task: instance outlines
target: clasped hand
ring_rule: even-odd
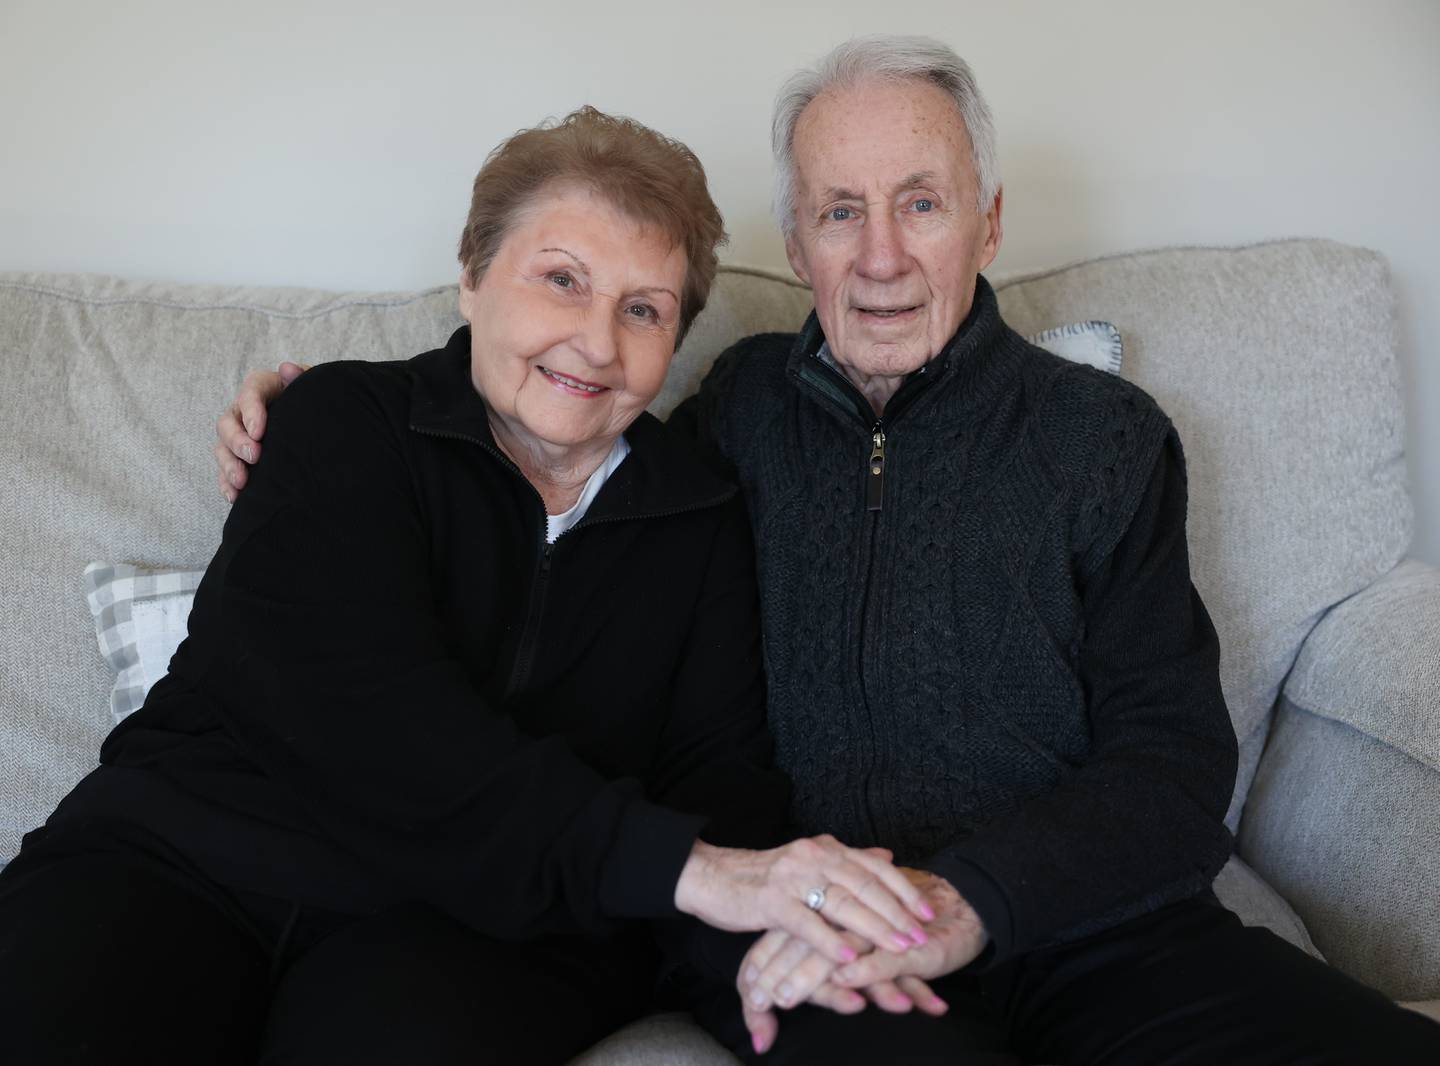
[[[946,880],[924,871],[900,868],[912,885],[920,889],[934,913],[922,936],[906,952],[876,951],[873,944],[851,932],[838,934],[859,957],[854,962],[838,963],[802,937],[784,929],[772,929],[756,941],[742,963],[736,980],[745,1022],[757,1054],[767,1051],[774,1041],[780,1025],[774,1008],[788,1009],[806,1002],[845,1014],[859,1013],[868,1003],[897,1014],[916,1008],[937,1017],[949,1008],[926,981],[956,971],[978,957],[989,938],[977,914]]]

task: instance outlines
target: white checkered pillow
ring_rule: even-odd
[[[86,597],[95,622],[100,651],[117,677],[111,691],[111,714],[117,722],[141,707],[151,686],[167,672],[170,659],[187,632],[188,614],[204,571],[159,571],[123,564],[93,562],[84,571]]]
[[[1086,364],[1111,373],[1120,373],[1123,349],[1119,331],[1112,323],[1093,320],[1054,327],[1026,338],[1031,343],[1067,360]]]

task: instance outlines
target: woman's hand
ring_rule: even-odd
[[[721,848],[697,841],[676,885],[676,908],[718,928],[733,931],[780,929],[802,938],[835,963],[856,960],[858,951],[844,940],[839,929],[848,930],[892,953],[902,953],[928,940],[919,923],[933,919],[934,913],[921,890],[890,862],[890,853],[880,849],[852,849],[828,835],[801,839],[768,851]]]
[[[737,980],[744,1022],[750,1033],[755,1052],[764,1054],[773,1044],[780,1024],[774,1008],[790,1009],[805,1002],[843,1014],[859,1013],[869,1001],[889,1013],[905,1013],[915,1008],[933,1016],[943,1015],[949,1007],[922,979],[907,975],[858,989],[843,988],[830,980],[837,966],[803,941],[787,933],[773,930],[761,937],[752,947],[742,962]],[[853,934],[845,934],[846,942],[863,955],[871,951],[873,947]]]
[[[282,391],[308,368],[292,362],[283,362],[276,371],[254,371],[247,375],[235,400],[222,414],[217,423],[217,442],[213,450],[217,462],[220,492],[232,505],[248,479],[247,466],[257,461],[260,453],[259,442],[265,430],[267,408]]]

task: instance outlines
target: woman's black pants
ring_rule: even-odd
[[[241,893],[221,898],[148,856],[100,852],[38,859],[24,854],[0,874],[0,1061],[26,1066],[79,1063],[208,1066],[212,1064],[375,1064],[379,1066],[563,1062],[644,1010],[653,960],[577,938],[508,943],[485,938],[427,907],[406,906],[359,918]]]
[[[1280,1066],[1440,1064],[1440,1025],[1395,1004],[1262,929],[1248,928],[1211,898],[1183,902],[1060,948],[1037,951],[978,975],[956,974],[932,984],[951,1007],[944,1017],[886,1014],[873,1007],[849,1017],[806,1006],[780,1014],[778,1040],[764,1057],[751,1054],[734,989],[713,988],[697,996],[695,1006],[703,1025],[744,1059],[774,1066],[799,1063],[860,1064],[996,1064],[1045,1063],[1120,1066]]]

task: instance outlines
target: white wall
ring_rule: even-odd
[[[1435,0],[1276,0],[1017,2],[836,0],[810,5],[730,0],[707,9],[683,3],[504,3],[410,0],[383,14],[353,16],[354,3],[173,0],[0,0],[0,269],[90,271],[182,280],[405,289],[449,280],[470,179],[487,149],[506,133],[585,102],[633,115],[690,143],[706,163],[733,234],[731,260],[780,267],[784,259],[767,217],[767,123],[771,94],[783,74],[846,35],[875,31],[922,32],[945,38],[974,64],[998,118],[1006,183],[1007,242],[997,270],[1039,267],[1094,254],[1173,243],[1240,243],[1281,236],[1322,235],[1379,249],[1389,257],[1400,292],[1412,470],[1420,516],[1416,555],[1440,564],[1440,3]]]

